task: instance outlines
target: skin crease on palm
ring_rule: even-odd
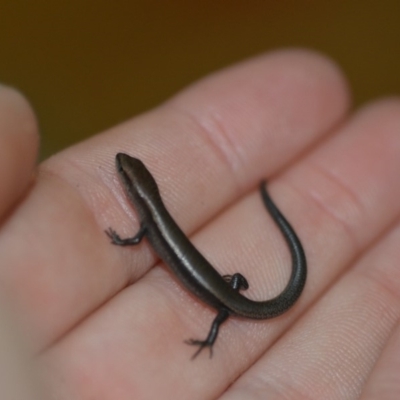
[[[400,101],[396,98],[376,100],[352,112],[348,85],[336,64],[322,56],[305,50],[285,50],[262,55],[209,76],[155,109],[66,150],[37,165],[38,129],[33,111],[21,95],[6,87],[0,87],[0,272],[1,298],[0,329],[1,398],[36,399],[287,399],[398,399],[400,388],[400,223]],[[193,348],[182,343],[186,339],[204,337],[216,313],[181,287],[172,274],[157,259],[146,241],[135,248],[112,246],[103,231],[111,226],[124,236],[134,235],[138,228],[137,217],[124,195],[115,170],[114,156],[121,151],[141,159],[155,176],[169,212],[221,274],[242,273],[250,283],[246,296],[263,301],[281,292],[290,273],[290,258],[284,242],[262,205],[257,188],[259,180],[267,177],[271,196],[298,233],[307,254],[309,273],[304,292],[293,308],[278,318],[260,321],[232,318],[222,326],[211,360],[205,351],[192,361]]]

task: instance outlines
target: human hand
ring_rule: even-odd
[[[181,399],[320,398],[367,399],[389,399],[398,392],[400,338],[399,321],[400,270],[397,265],[400,254],[400,229],[396,224],[400,210],[400,135],[400,103],[396,100],[378,101],[349,116],[348,88],[338,70],[328,61],[310,52],[284,51],[260,57],[221,72],[198,83],[155,110],[72,147],[42,163],[32,184],[31,180],[36,144],[35,126],[29,110],[6,101],[14,94],[0,92],[0,116],[14,112],[12,123],[0,122],[1,179],[0,286],[29,343],[33,360],[40,369],[49,398],[74,399]],[[129,206],[115,172],[114,157],[120,151],[142,159],[158,181],[165,204],[178,223],[221,274],[243,273],[251,287],[244,295],[261,301],[274,296],[284,288],[290,272],[290,258],[285,243],[264,208],[256,188],[261,178],[268,178],[271,196],[295,229],[305,247],[309,270],[305,289],[297,305],[278,318],[260,321],[232,318],[222,326],[211,361],[205,351],[192,361],[193,348],[183,344],[184,339],[205,336],[215,313],[182,288],[170,271],[159,263],[147,242],[135,247],[112,246],[103,231],[112,225],[122,236],[132,236],[139,227],[135,211]]]

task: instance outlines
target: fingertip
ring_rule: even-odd
[[[206,77],[183,91],[166,103],[182,115],[189,115],[191,121],[195,121],[200,130],[214,146],[237,177],[241,171],[244,177],[238,177],[239,185],[242,181],[249,182],[248,176],[255,171],[260,171],[262,175],[275,173],[340,123],[346,116],[351,103],[350,89],[342,71],[336,63],[327,57],[311,50],[299,49],[285,49],[274,51],[254,57]]]
[[[325,54],[311,49],[303,48],[288,48],[274,51],[266,55],[268,57],[280,66],[281,71],[298,79],[302,78],[309,82],[322,83],[325,88],[334,94],[341,105],[346,109],[351,105],[351,92],[348,80],[343,70],[337,62]]]
[[[29,145],[31,146],[36,144],[37,147],[39,139],[37,118],[31,105],[24,95],[18,90],[12,87],[0,84],[0,112],[2,117],[1,122],[1,133],[7,133],[4,128],[9,127],[8,132],[11,134],[26,135],[25,139],[29,139],[30,141]]]
[[[24,96],[19,91],[4,85],[0,85],[0,180],[2,184],[0,187],[0,215],[6,211],[16,200],[27,187],[31,179],[34,166],[36,162],[39,142],[38,127],[37,120],[31,106]]]

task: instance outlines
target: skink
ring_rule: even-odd
[[[158,255],[171,269],[185,287],[197,297],[217,310],[218,313],[212,324],[206,340],[195,340],[191,339],[185,342],[199,347],[193,357],[197,356],[203,348],[209,347],[211,356],[213,346],[216,340],[220,325],[231,315],[255,319],[266,319],[278,316],[286,311],[294,304],[301,294],[305,285],[307,274],[307,265],[304,251],[300,241],[291,226],[272,201],[267,191],[265,182],[260,183],[260,192],[265,206],[282,233],[291,253],[292,261],[292,269],[290,278],[285,288],[277,297],[264,301],[254,301],[243,296],[239,291],[248,288],[248,281],[239,273],[221,276],[189,240],[176,223],[167,210],[162,200],[156,183],[152,175],[141,161],[126,154],[118,153],[116,157],[116,165],[119,176],[128,198],[135,208],[138,214],[140,222],[140,228],[135,236],[123,239],[111,227],[106,232],[113,244],[123,246],[138,244],[145,236]]]

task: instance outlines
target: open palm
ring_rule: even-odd
[[[0,212],[3,218],[0,233],[0,288],[4,299],[14,314],[31,348],[31,355],[50,398],[65,399],[311,399],[396,399],[400,390],[400,225],[400,101],[393,99],[378,101],[349,114],[349,93],[342,75],[330,61],[308,51],[274,52],[223,71],[201,81],[154,110],[66,150],[41,164],[32,182],[37,136],[33,115],[21,97],[8,89],[0,89]],[[303,294],[294,307],[278,318],[260,321],[232,318],[222,326],[212,360],[205,351],[192,361],[193,348],[184,344],[185,338],[204,338],[216,313],[185,290],[167,268],[161,264],[146,241],[135,247],[113,246],[103,231],[111,226],[122,236],[133,236],[139,227],[136,212],[128,203],[115,171],[114,156],[120,151],[141,159],[157,179],[166,207],[193,242],[222,275],[241,272],[251,285],[244,295],[262,301],[277,295],[288,281],[291,260],[285,243],[264,208],[257,189],[260,179],[268,178],[270,195],[293,226],[302,241],[308,259],[308,278]]]

